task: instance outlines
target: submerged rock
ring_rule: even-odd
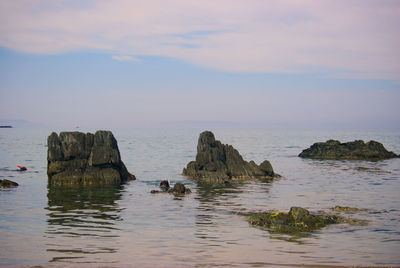
[[[359,208],[344,206],[336,206],[331,210],[338,212],[353,212],[368,211],[368,209],[363,208]]]
[[[14,182],[10,180],[4,179],[0,179],[0,187],[2,188],[6,188],[15,187],[19,186],[18,183]]]
[[[50,185],[73,185],[77,184],[90,185],[117,185],[129,180],[136,180],[135,176],[129,173],[121,159],[116,139],[110,131],[97,131],[95,134],[78,132],[61,132],[59,136],[53,132],[48,138],[48,154],[47,159],[48,161],[47,172]]]
[[[161,188],[162,189],[161,191],[157,190],[152,190],[151,192],[152,194],[161,193],[172,193],[176,195],[180,195],[189,194],[191,193],[191,190],[189,188],[185,187],[185,185],[181,183],[176,183],[172,189],[171,188],[167,189]]]
[[[292,207],[288,213],[280,212],[275,213],[273,212],[257,213],[253,213],[248,215],[248,220],[251,225],[267,228],[269,230],[275,232],[289,233],[306,232],[311,232],[317,230],[326,226],[330,224],[345,223],[361,225],[366,223],[363,221],[350,219],[346,219],[342,217],[335,215],[318,215],[312,214],[307,210],[303,208],[299,207]]]
[[[248,162],[244,160],[237,150],[230,145],[222,144],[220,141],[216,140],[213,133],[209,131],[205,131],[200,134],[198,141],[196,160],[188,163],[186,168],[183,169],[183,174],[192,178],[202,180],[202,181],[223,182],[231,180],[245,180],[257,178],[270,180],[277,176],[274,172],[272,166],[268,160],[258,165],[253,161]]]
[[[187,194],[191,193],[191,190],[189,188],[185,187],[185,185],[181,183],[176,183],[170,192],[174,193],[175,194]]]
[[[367,160],[379,160],[400,157],[400,156],[392,152],[387,151],[381,143],[375,141],[371,141],[366,143],[361,140],[350,142],[342,143],[336,140],[329,140],[326,142],[321,142],[315,143],[309,148],[302,151],[299,156],[304,158],[323,159],[344,159]]]

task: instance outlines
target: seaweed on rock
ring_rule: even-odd
[[[306,209],[299,207],[292,207],[288,213],[280,212],[251,213],[247,215],[248,221],[251,225],[268,229],[269,231],[283,233],[313,232],[330,224],[346,223],[356,225],[363,225],[366,223],[360,220],[343,218],[343,217],[335,215],[323,215],[312,214]]]

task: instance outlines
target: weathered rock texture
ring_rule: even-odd
[[[304,158],[323,159],[344,159],[367,160],[379,160],[400,157],[392,152],[387,151],[381,143],[375,141],[371,141],[366,143],[361,140],[350,142],[342,143],[339,141],[333,140],[329,140],[326,142],[321,142],[315,143],[309,148],[302,151],[299,156]]]
[[[324,227],[330,224],[345,223],[353,225],[366,225],[365,221],[353,219],[348,219],[335,215],[318,215],[312,214],[306,209],[299,207],[292,207],[288,213],[279,212],[277,213],[272,212],[258,213],[253,213],[248,215],[248,220],[251,225],[266,228],[270,231],[275,232],[289,233],[306,232],[311,232]]]
[[[183,170],[183,174],[192,178],[208,181],[246,180],[251,179],[265,179],[270,180],[276,175],[269,161],[266,160],[258,166],[254,161],[245,162],[239,152],[230,145],[222,144],[220,141],[216,140],[213,133],[209,131],[206,131],[201,133],[198,140],[196,160],[188,163],[187,167]]]
[[[110,131],[98,131],[94,134],[77,132],[61,132],[59,136],[53,132],[48,138],[48,161],[47,172],[50,185],[72,185],[76,184],[91,185],[109,185],[113,184],[117,185],[129,180],[134,180],[135,176],[129,173],[121,159],[116,139]]]
[[[17,187],[18,185],[18,183],[5,179],[0,179],[0,188],[4,188]]]

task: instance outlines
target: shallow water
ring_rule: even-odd
[[[400,132],[291,131],[239,129],[214,129],[216,138],[237,148],[246,160],[254,160],[259,163],[266,159],[270,160],[276,172],[284,177],[268,183],[254,181],[222,185],[202,184],[187,180],[180,173],[187,163],[195,158],[197,141],[200,130],[166,129],[112,130],[119,144],[122,159],[128,168],[138,179],[120,187],[92,188],[47,188],[46,166],[47,140],[50,130],[2,129],[0,133],[0,178],[6,178],[21,184],[16,189],[0,190],[0,266],[18,265],[71,266],[89,264],[122,267],[131,265],[172,267],[179,266],[271,266],[305,264],[334,265],[400,265],[400,163],[400,158],[376,162],[364,161],[326,161],[300,159],[297,155],[316,141],[325,141],[332,138],[347,141],[357,139],[381,141],[388,150],[400,153]],[[242,213],[276,209],[286,211],[292,206],[302,206],[314,212],[323,211],[332,213],[331,208],[336,205],[366,208],[366,211],[338,213],[345,216],[369,221],[367,226],[354,226],[346,224],[332,225],[313,233],[294,235],[277,234],[249,226]],[[163,178],[169,178],[171,183],[182,182],[192,189],[192,194],[182,197],[165,194],[149,194]],[[26,165],[29,171],[21,172],[15,170],[18,164]]]

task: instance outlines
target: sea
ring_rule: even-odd
[[[189,128],[141,129],[111,129],[118,142],[122,160],[137,179],[118,187],[68,187],[53,189],[48,187],[47,168],[47,138],[55,129],[10,128],[0,130],[0,179],[8,179],[19,183],[17,188],[0,189],[0,267],[287,267],[400,266],[400,158],[381,161],[335,160],[311,160],[297,157],[301,151],[316,142],[336,139],[343,142],[357,140],[375,140],[381,142],[390,151],[400,154],[400,132],[380,131],[359,131],[223,128],[210,129],[222,143],[233,145],[247,161],[254,160],[257,164],[269,159],[276,173],[283,176],[270,182],[253,181],[224,184],[209,184],[192,181],[182,175],[182,169],[195,158],[199,134],[206,129]],[[334,224],[313,232],[290,234],[276,233],[249,225],[245,213],[274,210],[287,211],[294,206],[300,206],[314,213],[329,213],[366,221],[367,225]],[[172,183],[182,182],[193,192],[182,197],[169,194],[151,194],[165,178]],[[339,205],[363,209],[355,212],[333,212],[332,208]],[[26,172],[17,171],[17,165],[27,166]],[[95,129],[79,129],[79,131],[93,133]]]

